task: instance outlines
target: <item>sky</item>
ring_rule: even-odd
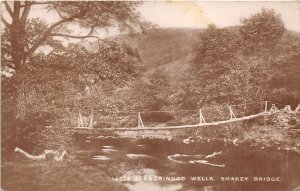
[[[176,27],[199,28],[206,28],[208,24],[214,24],[220,27],[239,25],[241,18],[249,17],[250,15],[258,12],[263,8],[271,8],[281,15],[287,29],[295,31],[300,31],[300,1],[225,1],[176,1],[167,0],[163,1],[145,1],[138,9],[144,19],[149,21],[161,27]],[[60,18],[55,13],[51,12],[45,13],[44,7],[34,7],[29,16],[31,18],[39,16],[51,23],[56,21]],[[118,31],[114,30],[110,30],[110,32],[100,31],[100,37],[106,37],[118,34]],[[1,8],[3,11],[3,3]],[[85,34],[84,30],[81,34]]]
[[[209,24],[212,23],[220,27],[232,26],[240,24],[240,19],[247,17],[259,11],[263,8],[271,8],[281,15],[282,18],[285,23],[287,29],[296,31],[300,31],[300,1],[243,1],[245,2],[237,1],[189,1],[185,2],[165,1],[156,2],[147,2],[139,8],[143,17],[150,21],[159,25],[162,27],[181,27],[204,28]]]

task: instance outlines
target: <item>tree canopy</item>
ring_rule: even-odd
[[[10,48],[5,52],[11,54],[11,60],[4,60],[13,64],[11,65],[16,71],[21,68],[21,64],[37,50],[41,46],[56,37],[77,38],[81,39],[88,38],[98,38],[97,29],[107,29],[110,27],[116,27],[123,31],[127,30],[131,31],[139,29],[144,29],[147,25],[147,23],[142,21],[134,8],[140,3],[136,2],[110,2],[106,1],[78,2],[67,1],[63,2],[51,1],[44,2],[36,1],[27,1],[23,2],[19,1],[10,2],[4,1],[3,3],[6,9],[8,20],[2,11],[1,17],[2,23],[5,25],[8,37],[7,41],[9,42]],[[59,15],[60,20],[50,24],[40,19],[27,19],[31,11],[35,6],[44,6],[44,8],[40,7],[41,13],[48,11],[52,11]],[[86,34],[82,35],[78,35],[78,29]],[[75,25],[79,25],[75,30],[70,29]]]
[[[199,41],[197,45],[195,50],[196,54],[194,62],[196,64],[211,64],[219,61],[224,62],[230,61],[233,57],[233,56],[238,49],[239,47],[239,37],[231,32],[225,29],[220,29],[218,28],[214,25],[209,25],[207,29],[199,35]]]
[[[280,15],[276,14],[274,10],[272,9],[262,9],[261,11],[247,18],[242,19],[241,22],[240,33],[247,46],[252,47],[265,47],[270,48],[275,45],[282,36],[284,31],[285,31],[285,27],[284,23],[281,18]]]
[[[128,31],[130,32],[143,30],[150,25],[141,19],[136,9],[140,2],[123,2],[101,1],[14,1],[12,2],[4,1],[3,6],[6,10],[1,12],[1,20],[5,28],[2,32],[2,70],[14,73],[15,83],[17,87],[15,117],[24,120],[26,114],[25,81],[29,76],[26,65],[29,63],[33,63],[38,49],[46,45],[51,46],[60,46],[62,38],[84,39],[91,38],[98,40],[99,44],[99,48],[98,55],[94,54],[87,57],[81,55],[74,52],[70,53],[62,52],[59,54],[72,54],[71,60],[77,59],[82,61],[81,69],[77,66],[78,71],[90,73],[87,75],[81,75],[87,78],[90,83],[95,83],[100,80],[107,79],[122,82],[123,74],[136,75],[137,67],[132,67],[139,59],[137,53],[127,45],[118,46],[116,43],[100,39],[97,33],[99,29],[106,30],[112,27],[119,29],[121,31]],[[53,24],[39,18],[28,19],[33,8],[39,8],[41,14],[49,11],[54,14],[58,15],[58,19]],[[53,51],[46,59],[51,59],[56,56]],[[94,61],[83,60],[81,59],[89,59]],[[59,66],[62,71],[64,66]],[[48,70],[44,66],[43,69]]]
[[[270,9],[262,9],[261,11],[241,20],[241,25],[236,27],[219,29],[213,24],[199,34],[199,40],[194,52],[195,55],[191,65],[187,72],[188,80],[184,79],[182,87],[186,89],[190,97],[184,100],[185,105],[200,105],[204,102],[231,103],[267,99],[278,99],[275,95],[279,97],[287,97],[286,93],[288,89],[294,91],[290,94],[291,100],[295,100],[297,90],[296,85],[299,61],[297,59],[299,55],[299,39],[285,33],[286,31],[284,24],[280,16]]]

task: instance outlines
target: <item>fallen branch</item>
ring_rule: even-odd
[[[225,167],[225,164],[217,164],[211,163],[208,161],[203,159],[214,158],[216,156],[221,155],[224,153],[221,151],[218,152],[215,152],[211,154],[207,155],[206,156],[201,154],[195,155],[190,155],[178,154],[170,155],[169,154],[168,159],[174,162],[185,164],[183,163],[198,163],[211,166],[218,167]],[[198,160],[189,160],[187,161],[183,160],[182,159],[186,158],[191,158],[191,157]],[[177,160],[178,157],[184,157],[181,159]],[[200,161],[199,159],[200,157]]]
[[[41,160],[46,159],[46,154],[44,153],[40,155],[36,156],[30,154],[17,147],[15,148],[15,152],[18,152],[22,154],[28,158],[34,160]]]
[[[17,147],[15,148],[15,152],[18,152],[22,154],[28,158],[32,160],[44,160],[48,158],[48,156],[52,155],[54,160],[57,161],[62,161],[65,154],[66,154],[66,150],[65,150],[60,153],[59,151],[49,150],[44,150],[44,153],[43,153],[39,155],[32,155],[21,149]]]
[[[206,156],[205,158],[212,158],[218,155],[220,155],[224,152],[220,151],[219,152],[215,152],[211,154]]]

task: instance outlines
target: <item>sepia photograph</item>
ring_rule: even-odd
[[[139,1],[55,0],[1,0],[1,191],[300,191],[300,1],[249,1],[219,1],[143,0]]]

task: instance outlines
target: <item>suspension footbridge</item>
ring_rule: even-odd
[[[272,113],[281,111],[291,113],[298,113],[300,110],[300,104],[294,109],[292,109],[291,105],[285,105],[268,101],[262,101],[258,102],[247,103],[236,105],[227,105],[211,107],[205,107],[200,109],[194,110],[156,111],[152,111],[138,112],[135,116],[137,124],[136,126],[126,127],[120,127],[98,128],[93,128],[89,121],[87,117],[85,122],[83,119],[78,118],[77,127],[70,127],[75,129],[98,130],[108,130],[121,131],[128,130],[132,131],[147,130],[156,130],[179,129],[192,128],[199,127],[220,125],[230,123],[257,118]],[[168,115],[174,120],[183,119],[188,117],[190,119],[185,121],[186,124],[175,125],[164,122],[157,122],[153,121],[153,115],[155,114],[154,120],[160,117],[156,116]],[[150,123],[148,119],[152,116],[152,120]],[[83,117],[80,114],[79,117]]]

